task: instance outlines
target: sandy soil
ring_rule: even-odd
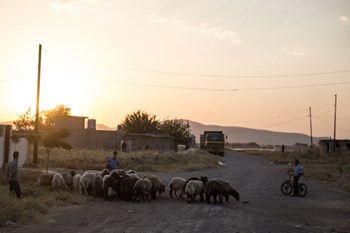
[[[284,196],[280,193],[280,185],[286,177],[285,166],[267,163],[260,157],[242,155],[232,152],[221,159],[226,166],[201,171],[177,173],[153,173],[160,176],[166,185],[173,176],[189,177],[205,175],[211,178],[217,178],[229,180],[240,194],[242,200],[238,202],[231,197],[229,203],[217,204],[207,204],[197,201],[190,205],[184,200],[169,197],[168,190],[152,202],[142,202],[138,204],[117,200],[110,202],[98,199],[83,205],[60,208],[42,219],[40,223],[34,223],[28,226],[14,226],[0,229],[1,232],[24,232],[28,233],[43,232],[136,232],[144,233],[149,232],[214,232],[219,233],[238,232],[242,233],[257,232],[297,232],[350,232],[350,193],[344,192],[327,184],[303,178],[302,181],[308,185],[308,194],[305,198]]]

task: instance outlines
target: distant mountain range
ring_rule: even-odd
[[[199,142],[200,135],[205,131],[215,130],[216,131],[222,131],[227,137],[226,141],[230,143],[244,143],[255,142],[261,145],[279,145],[283,144],[288,145],[293,145],[297,143],[310,144],[310,136],[305,134],[297,133],[277,132],[265,130],[254,129],[241,127],[227,126],[210,125],[206,125],[193,121],[189,121],[191,132],[193,134],[196,136],[196,141]],[[116,130],[116,128],[111,128],[105,125],[101,124],[97,124],[97,130]],[[318,143],[318,140],[325,138],[317,137],[313,137],[313,143]]]
[[[299,133],[277,132],[265,130],[254,129],[241,127],[229,126],[207,125],[192,121],[189,121],[191,132],[196,136],[196,140],[198,143],[200,135],[205,131],[215,130],[216,131],[222,131],[227,137],[226,141],[230,143],[245,143],[254,142],[260,145],[279,145],[283,144],[288,145],[294,145],[297,143],[310,144],[310,136],[303,134]],[[318,137],[313,137],[313,144],[318,143],[318,140],[323,139]]]
[[[209,125],[205,125],[194,121],[189,121],[191,133],[196,136],[196,141],[199,142],[200,135],[205,131],[215,130],[216,131],[222,131],[227,137],[226,141],[230,143],[245,143],[254,142],[260,145],[279,145],[283,144],[288,145],[293,145],[297,143],[310,144],[310,136],[305,134],[299,133],[278,132],[266,130],[253,129],[249,128],[230,126]],[[116,127],[114,128],[107,126],[103,124],[97,124],[96,126],[97,130],[116,130]],[[325,139],[325,137],[313,137],[313,143],[316,144],[321,139]],[[2,122],[1,124],[7,124],[12,125],[12,122]]]

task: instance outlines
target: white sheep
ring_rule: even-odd
[[[75,189],[79,189],[79,183],[82,176],[79,174],[75,174],[73,178],[73,188]]]
[[[136,173],[136,172],[132,170],[128,170],[125,174],[129,177],[134,177],[139,179],[140,178]]]
[[[186,185],[185,190],[186,195],[187,193],[187,199],[188,203],[196,202],[195,201],[195,199],[197,195],[200,195],[200,201],[203,202],[204,200],[203,195],[205,190],[205,186],[202,180],[190,180]]]
[[[52,185],[52,181],[55,173],[42,173],[44,174],[40,174],[37,180],[37,184],[39,185],[46,186],[50,186]]]
[[[174,193],[177,198],[182,198],[183,196],[183,192],[184,188],[183,188],[187,180],[181,177],[173,177],[169,183],[168,185],[170,188],[169,194],[172,199],[174,197],[172,195],[174,191]],[[180,194],[178,195],[177,193],[180,189]]]
[[[140,178],[142,179],[137,180],[134,186],[133,191],[133,202],[137,201],[138,204],[139,202],[139,196],[142,196],[142,198],[145,202],[145,196],[151,203],[151,195],[152,183],[149,179],[145,178]]]
[[[89,190],[91,194],[91,192],[93,187],[93,183],[94,179],[97,175],[94,173],[85,172],[81,177],[79,183],[79,190],[81,194],[89,194]]]
[[[58,190],[67,190],[69,189],[65,182],[64,178],[61,174],[57,173],[53,176],[52,185],[53,189]]]

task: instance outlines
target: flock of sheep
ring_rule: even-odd
[[[56,190],[79,190],[80,194],[85,195],[91,195],[102,198],[106,200],[112,200],[117,197],[126,201],[140,202],[140,198],[147,201],[156,200],[157,193],[160,194],[165,191],[166,186],[162,181],[160,177],[155,175],[144,175],[140,178],[133,170],[125,171],[121,169],[109,171],[105,169],[101,171],[96,171],[88,170],[81,175],[73,171],[69,174],[65,173],[45,173],[40,175],[37,180],[37,185],[50,186]],[[196,197],[200,195],[200,201],[204,202],[204,195],[206,203],[209,203],[212,196],[215,203],[222,203],[223,197],[228,202],[230,194],[239,202],[239,194],[231,185],[228,181],[217,179],[209,179],[205,176],[200,177],[192,177],[187,180],[181,177],[173,177],[168,185],[170,198],[173,198],[173,193],[178,198],[186,198],[188,203],[195,202]]]

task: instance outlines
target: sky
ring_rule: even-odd
[[[215,0],[133,0],[123,1],[101,0],[0,0],[0,122],[14,121],[29,108],[35,113],[37,87],[39,44],[42,44],[41,65],[40,110],[51,109],[60,104],[70,107],[74,116],[84,116],[111,127],[115,127],[125,119],[126,115],[141,110],[156,116],[157,120],[174,119],[187,119],[209,125],[238,126],[284,132],[292,132],[310,134],[310,118],[313,136],[333,137],[336,122],[336,138],[350,139],[350,1],[346,0]]]

